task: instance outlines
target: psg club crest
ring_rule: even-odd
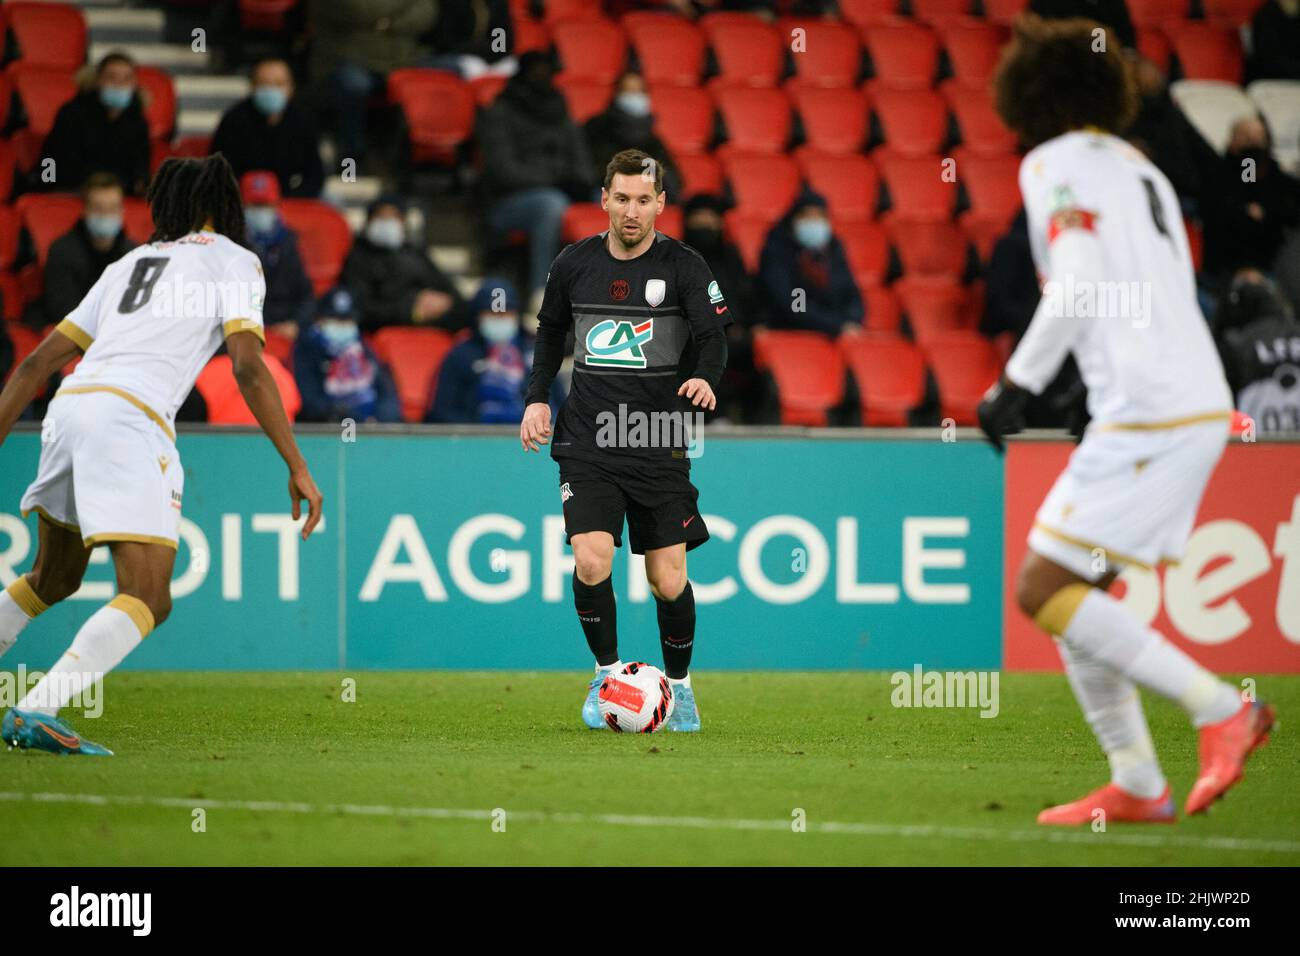
[[[662,279],[650,279],[646,281],[645,292],[645,298],[649,306],[656,307],[661,304],[664,300],[666,292],[666,282]]]
[[[630,293],[630,285],[625,279],[618,279],[611,283],[610,290],[610,295],[613,300],[618,301],[622,301],[626,299]]]

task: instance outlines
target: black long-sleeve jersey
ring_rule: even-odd
[[[648,250],[632,260],[616,259],[608,250],[606,232],[566,246],[554,260],[544,291],[527,402],[544,402],[563,358],[565,341],[571,326],[575,337],[572,389],[556,420],[551,442],[552,458],[575,457],[606,465],[665,466],[689,470],[686,441],[665,441],[664,412],[690,417],[696,409],[676,391],[687,378],[704,378],[715,390],[726,364],[725,326],[732,321],[731,311],[701,254],[683,243],[658,232]],[[633,429],[638,421],[649,422],[656,435],[641,443]]]

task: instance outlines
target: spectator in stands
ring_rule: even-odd
[[[439,269],[424,251],[406,242],[404,201],[394,196],[382,196],[370,205],[365,229],[357,238],[344,266],[342,280],[355,297],[362,327],[368,332],[389,325],[421,325],[456,331],[469,325],[472,315],[452,280]]]
[[[1252,55],[1248,64],[1249,79],[1279,79],[1300,80],[1300,0],[1267,0],[1257,11],[1252,21]]]
[[[317,131],[294,98],[294,81],[288,64],[281,59],[269,58],[260,61],[253,67],[251,95],[231,106],[222,117],[212,141],[211,151],[223,153],[238,177],[252,170],[271,170],[278,179],[281,194],[292,197],[317,197],[324,183]]]
[[[316,307],[316,318],[295,344],[293,365],[302,403],[299,421],[336,422],[349,418],[359,422],[399,422],[401,418],[398,396],[391,374],[361,337],[355,299],[346,287],[336,286],[323,296]]]
[[[395,69],[414,66],[426,58],[429,52],[419,39],[433,27],[438,8],[438,0],[331,0],[309,4],[308,15],[313,37],[310,64],[312,81],[323,85],[324,98],[335,114],[335,149],[340,158],[360,159],[365,154],[367,128],[366,115],[369,96],[384,89],[387,74]]]
[[[783,218],[776,223],[767,236],[760,259],[759,279],[773,327],[819,331],[831,337],[861,331],[865,313],[864,305],[841,244],[833,233],[824,197],[806,188]]]
[[[617,82],[613,98],[606,110],[588,120],[583,129],[592,169],[602,169],[612,156],[625,149],[638,149],[659,160],[664,164],[663,179],[666,194],[672,199],[677,198],[680,183],[665,145],[653,130],[654,118],[644,78],[634,70],[623,74]]]
[[[60,108],[43,148],[43,156],[54,161],[54,182],[40,182],[41,188],[63,191],[76,191],[91,173],[105,171],[115,174],[128,195],[142,195],[149,179],[150,150],[148,128],[137,86],[134,61],[125,54],[115,51],[103,57],[97,66],[94,87],[82,91]]]
[[[1280,295],[1272,281],[1256,270],[1244,270],[1236,276],[1216,313],[1216,336],[1226,375],[1236,397],[1236,407],[1254,420],[1260,434],[1300,434],[1300,327],[1290,306]]]
[[[296,338],[301,328],[311,321],[315,304],[312,286],[303,264],[296,232],[288,227],[279,215],[280,189],[276,176],[271,171],[255,170],[244,174],[240,181],[250,248],[258,255],[263,267],[266,289],[263,314],[266,327],[290,339]]]
[[[511,55],[513,31],[508,0],[462,0],[462,2],[441,4],[438,19],[432,33],[432,44],[436,54],[424,63],[428,66],[452,71],[469,81],[488,74],[510,76],[517,70],[517,60]]]
[[[1240,269],[1248,267],[1270,272],[1282,246],[1287,229],[1300,224],[1300,181],[1287,174],[1272,156],[1270,131],[1260,116],[1249,116],[1234,123],[1226,150],[1204,190],[1205,252],[1204,271],[1224,282]]]
[[[123,227],[124,198],[121,182],[111,173],[91,173],[82,186],[84,212],[72,229],[51,244],[43,273],[44,289],[35,318],[39,326],[59,323],[81,302],[107,266],[136,246],[127,236]]]
[[[1098,22],[1114,31],[1123,46],[1131,49],[1136,47],[1136,31],[1124,0],[1031,0],[1029,10],[1045,19],[1060,19],[1083,18]]]
[[[549,55],[534,51],[522,55],[518,73],[512,77],[494,103],[479,114],[476,135],[484,163],[483,176],[490,203],[487,219],[489,230],[500,240],[516,230],[527,232],[529,245],[528,291],[531,297],[530,312],[535,313],[552,260],[559,251],[562,219],[572,196],[591,197],[593,179],[582,134],[569,116],[565,99],[553,83],[554,65]]]
[[[1185,211],[1189,210],[1201,190],[1204,178],[1218,162],[1217,154],[1188,120],[1169,94],[1166,77],[1155,64],[1144,58],[1138,58],[1136,70],[1140,100],[1139,113],[1126,136],[1136,146],[1143,151],[1169,179],[1179,196]]]
[[[442,423],[518,423],[523,416],[526,382],[533,359],[533,340],[521,329],[518,296],[513,285],[505,279],[487,277],[471,302],[476,321],[473,333],[448,353],[437,374],[437,384],[433,402],[426,415],[426,421]]]

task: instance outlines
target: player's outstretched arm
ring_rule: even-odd
[[[232,361],[232,369],[240,391],[257,421],[289,468],[289,492],[292,504],[292,514],[295,519],[301,517],[300,502],[305,499],[308,504],[308,518],[302,529],[302,537],[305,541],[321,519],[323,498],[298,447],[272,375],[263,361],[261,340],[252,332],[237,332],[227,337],[227,348]]]
[[[4,441],[17,419],[40,389],[54,373],[80,354],[80,347],[62,332],[56,329],[42,341],[39,346],[20,363],[0,394],[0,444]]]

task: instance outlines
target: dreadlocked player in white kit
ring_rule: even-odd
[[[42,427],[42,447],[37,476],[22,498],[22,512],[39,514],[39,545],[34,567],[0,594],[0,656],[10,649],[29,620],[79,589],[92,549],[102,543],[111,548],[119,594],[84,622],[69,650],[5,717],[0,734],[10,746],[89,755],[110,755],[107,749],[82,738],[57,716],[58,710],[120,663],[171,612],[170,586],[177,547],[184,473],[174,442],[173,417],[205,364],[225,340],[242,396],[288,466],[292,514],[298,519],[303,498],[310,511],[301,533],[305,540],[320,520],[322,500],[295,441],[274,382],[262,360],[264,279],[257,255],[242,246],[244,224],[237,184],[228,162],[219,154],[205,159],[166,160],[151,184],[148,197],[156,228],[152,239],[108,267],[83,300],[19,367],[0,395],[0,442],[49,376],[83,351],[85,356],[51,401]]]
[[[1036,314],[1005,370],[980,407],[980,425],[995,443],[1021,427],[1026,394],[1042,392],[1072,352],[1088,391],[1091,425],[1038,512],[1016,586],[1019,607],[1057,640],[1067,678],[1112,767],[1112,782],[1072,803],[1042,811],[1040,824],[1090,824],[1101,810],[1109,820],[1173,822],[1176,812],[1137,696],[1139,686],[1173,699],[1186,710],[1200,735],[1200,773],[1185,803],[1188,814],[1202,811],[1242,777],[1243,763],[1274,723],[1271,707],[1247,701],[1133,615],[1106,592],[1124,565],[1153,566],[1182,556],[1205,488],[1227,441],[1233,401],[1209,331],[1197,304],[1193,265],[1175,191],[1154,164],[1112,132],[1126,129],[1137,105],[1133,82],[1118,42],[1092,21],[1047,21],[1025,17],[1000,65],[995,83],[998,111],[1030,150],[1021,163],[1020,179],[1035,264],[1045,284]]]

